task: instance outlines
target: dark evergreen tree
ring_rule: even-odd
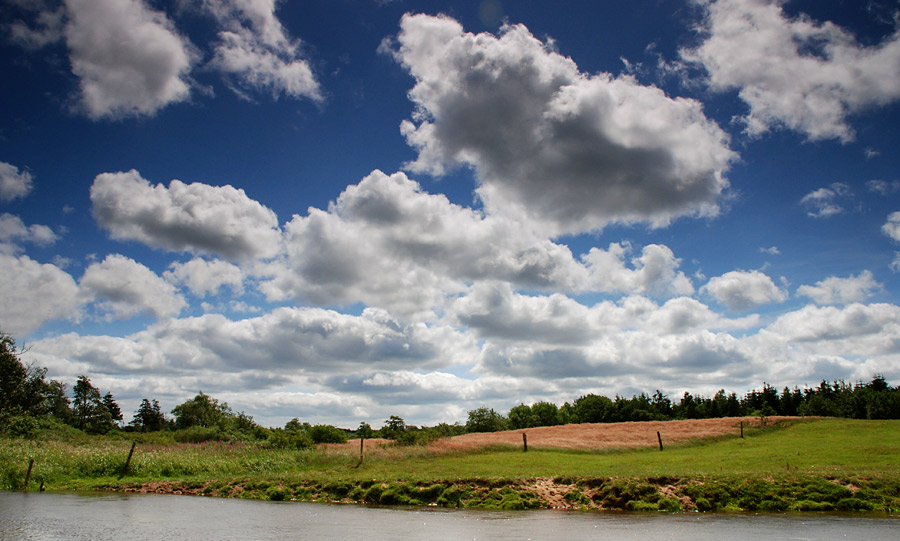
[[[100,392],[85,375],[80,375],[73,389],[73,419],[76,427],[90,433],[106,433],[114,427],[115,423],[110,412],[103,403]]]
[[[102,399],[102,405],[106,408],[115,424],[123,420],[123,415],[121,410],[114,398],[111,392],[107,392]]]
[[[166,418],[160,407],[158,400],[151,401],[145,398],[143,399],[130,424],[138,430],[142,432],[151,432],[163,430],[166,426],[167,422]]]

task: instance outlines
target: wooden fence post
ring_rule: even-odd
[[[34,458],[30,459],[30,460],[24,483],[23,490],[27,490],[30,480],[34,463]]]
[[[527,452],[528,448],[527,441],[527,434],[523,432],[522,434],[523,438],[523,452]]]
[[[740,436],[742,440],[744,438],[743,423],[741,420],[740,425]]]
[[[122,469],[119,479],[122,479],[128,472],[133,453],[134,453],[136,442],[133,442],[130,451]]]
[[[659,450],[662,451],[663,451],[663,445],[660,433],[661,432],[657,431],[657,435],[659,444]]]
[[[363,463],[364,453],[363,448],[364,450],[364,436],[360,436],[360,455],[359,462],[352,469],[356,469],[360,467]]]

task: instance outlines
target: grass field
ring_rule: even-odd
[[[900,421],[865,421],[841,419],[779,421],[776,426],[748,429],[743,440],[735,433],[698,439],[683,438],[659,451],[654,442],[641,448],[558,449],[532,446],[526,454],[520,445],[503,444],[452,450],[440,447],[369,447],[360,466],[358,444],[302,451],[264,449],[252,444],[222,444],[138,445],[126,477],[118,479],[131,444],[123,439],[87,438],[77,442],[0,439],[0,486],[8,490],[22,488],[29,460],[36,460],[28,490],[36,490],[41,482],[50,490],[74,489],[156,491],[234,497],[404,504],[428,504],[509,508],[566,507],[665,510],[761,509],[776,510],[859,510],[900,511]]]

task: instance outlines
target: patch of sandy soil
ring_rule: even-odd
[[[523,434],[527,436],[528,447],[560,448],[585,450],[658,446],[657,431],[664,445],[688,440],[739,434],[741,422],[745,428],[761,426],[761,419],[754,417],[688,420],[611,423],[586,423],[489,433],[472,433],[438,440],[429,444],[429,448],[437,451],[446,450],[470,450],[496,445],[523,446]],[[785,420],[798,419],[789,417],[770,417],[766,419],[769,425]]]

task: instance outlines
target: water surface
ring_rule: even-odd
[[[574,512],[546,510],[510,512],[424,508],[391,508],[288,502],[267,502],[167,495],[109,494],[52,494],[0,492],[0,539],[85,539],[104,540],[227,539],[346,539],[350,540],[425,539],[432,541],[452,539],[639,539],[643,541],[666,539],[811,539],[896,540],[900,535],[900,516],[813,514],[683,514]]]

